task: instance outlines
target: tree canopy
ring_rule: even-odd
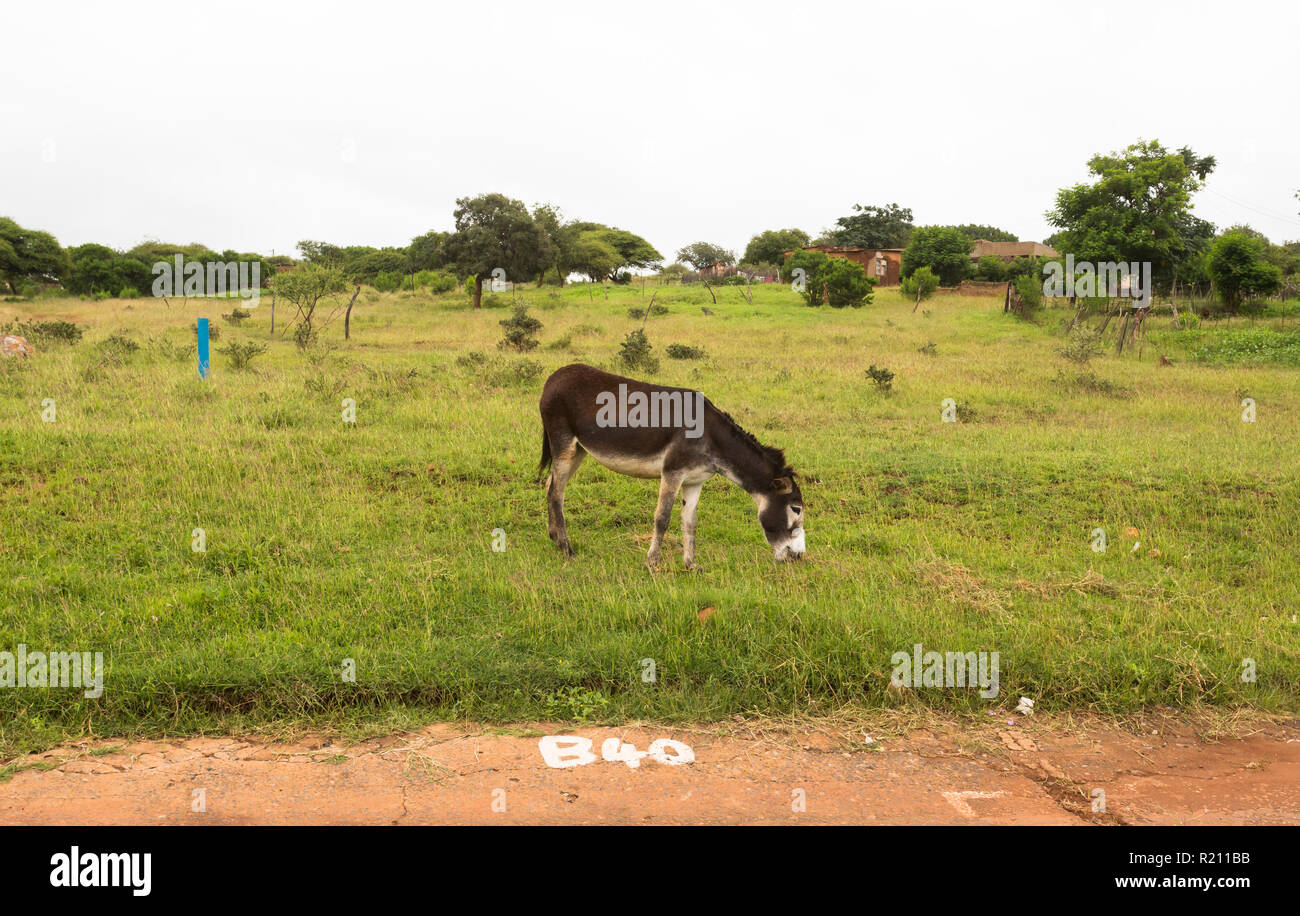
[[[746,247],[742,262],[748,264],[760,264],[767,263],[779,265],[784,263],[786,251],[803,248],[809,244],[810,236],[801,229],[765,230],[753,236]]]
[[[1094,180],[1058,191],[1056,205],[1045,214],[1049,223],[1061,231],[1054,235],[1055,247],[1085,262],[1151,262],[1154,282],[1165,288],[1177,277],[1179,267],[1206,247],[1212,235],[1212,226],[1191,214],[1191,198],[1215,167],[1214,156],[1198,156],[1187,147],[1169,153],[1158,141],[1138,142],[1120,152],[1091,157],[1087,167]]]

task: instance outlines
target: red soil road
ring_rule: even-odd
[[[19,771],[0,786],[0,824],[1300,824],[1300,722],[1271,722],[1235,729],[1246,736],[1211,741],[1197,736],[1192,726],[1164,720],[1128,730],[1095,721],[1056,726],[1041,716],[1031,719],[950,722],[867,745],[862,730],[841,725],[732,725],[709,728],[524,726],[501,728],[449,723],[345,746],[317,736],[288,743],[217,737],[129,744],[93,740],[18,760]],[[636,768],[606,759],[566,769],[548,768],[537,746],[541,735],[580,735],[592,739],[597,756],[603,741],[614,736],[644,751],[655,738],[673,738],[692,746],[696,762],[672,767],[647,758]],[[1095,789],[1105,791],[1105,811],[1093,811]]]

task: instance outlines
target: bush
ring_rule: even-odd
[[[701,347],[695,347],[682,344],[674,343],[667,346],[665,351],[668,358],[683,360],[690,360],[703,359],[707,357],[706,351]]]
[[[1,329],[4,333],[22,336],[34,344],[40,343],[61,342],[75,343],[81,340],[84,330],[71,322],[63,321],[45,321],[43,322],[12,322]]]
[[[909,277],[902,280],[900,284],[900,289],[905,296],[918,302],[928,299],[938,288],[940,284],[939,278],[932,271],[929,267],[920,267]]]
[[[375,289],[381,292],[392,292],[397,290],[402,286],[403,280],[403,274],[395,271],[381,271],[375,276],[374,285]]]
[[[498,322],[506,331],[506,337],[497,343],[499,349],[512,349],[519,352],[527,352],[537,347],[539,343],[535,335],[543,326],[541,322],[527,314],[527,306],[519,304],[514,307],[512,317]]]
[[[241,343],[232,341],[217,351],[228,357],[231,369],[238,370],[247,369],[253,358],[266,352],[268,346],[264,343],[251,342]]]
[[[1058,354],[1080,366],[1086,367],[1093,357],[1100,354],[1104,346],[1100,334],[1080,325],[1072,329],[1067,342],[1065,346],[1057,350]]]
[[[872,379],[878,390],[888,394],[892,389],[892,382],[895,376],[893,372],[883,367],[879,369],[872,364],[866,371],[867,376]]]
[[[1027,275],[1016,278],[1012,283],[1013,293],[1011,300],[1011,310],[1018,317],[1025,320],[1031,320],[1033,316],[1042,305],[1043,294],[1041,284],[1036,277]]]
[[[844,258],[831,258],[819,251],[796,251],[786,260],[782,273],[784,279],[803,283],[799,291],[808,306],[827,304],[833,307],[860,307],[871,302],[875,282],[860,265]]]
[[[128,362],[133,355],[140,350],[140,346],[136,341],[118,334],[114,334],[96,344],[96,350],[104,362],[122,364]]]
[[[629,308],[627,311],[628,317],[637,320],[643,320],[646,316],[646,310],[641,308]],[[651,317],[655,317],[665,315],[669,313],[669,309],[662,305],[650,305],[650,313]]]
[[[433,270],[423,270],[415,273],[415,282],[417,286],[428,287],[432,293],[442,293],[454,290],[457,285],[456,279],[449,275]]]
[[[643,329],[638,328],[627,335],[621,345],[619,357],[621,363],[626,369],[634,370],[639,368],[651,373],[656,373],[659,369],[659,360],[653,356],[652,347],[645,334]]]
[[[232,312],[221,316],[223,320],[229,324],[237,326],[243,321],[251,317],[251,312],[236,307]]]
[[[220,327],[210,322],[209,323],[209,340],[216,340],[220,339]],[[197,322],[196,322],[190,326],[191,334],[197,336],[198,329],[197,326]]]

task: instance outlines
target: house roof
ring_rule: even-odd
[[[1034,257],[1044,256],[1049,257],[1054,257],[1058,255],[1057,251],[1049,246],[1038,242],[1029,241],[1023,242],[995,242],[983,239],[976,239],[970,256],[973,260],[986,256],[992,256],[1001,258]]]

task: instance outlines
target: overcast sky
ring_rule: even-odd
[[[642,234],[668,257],[691,240],[707,240],[740,250],[761,229],[799,227],[815,235],[858,203],[907,205],[919,224],[985,222],[1037,241],[1051,232],[1043,217],[1059,188],[1085,180],[1087,158],[1146,138],[1216,156],[1219,166],[1195,201],[1197,214],[1221,226],[1247,221],[1275,241],[1300,238],[1300,121],[1296,117],[1297,3],[1103,3],[1053,9],[1044,3],[616,3],[227,2],[185,9],[175,3],[7,3],[0,32],[0,214],[55,234],[64,246],[93,241],[124,248],[148,239],[290,255],[300,238],[343,244],[404,245],[422,231],[450,228],[455,198],[495,191]]]

